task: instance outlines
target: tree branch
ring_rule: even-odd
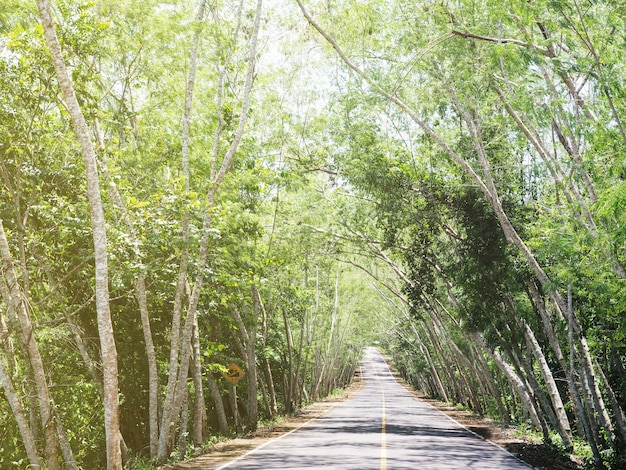
[[[548,49],[542,48],[536,45],[531,43],[527,43],[516,39],[508,38],[497,38],[479,35],[468,32],[465,32],[457,30],[452,30],[451,33],[452,35],[461,37],[465,38],[474,39],[486,42],[490,42],[500,44],[511,44],[530,49],[538,52],[548,57],[552,57],[553,55]]]

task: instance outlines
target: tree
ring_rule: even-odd
[[[589,420],[608,434],[613,433],[600,388],[612,389],[594,370],[595,366],[581,322],[582,309],[577,314],[568,309],[563,292],[567,282],[561,281],[553,263],[540,252],[533,251],[533,237],[525,230],[529,223],[519,218],[514,208],[521,204],[535,210],[541,202],[561,207],[560,194],[566,195],[564,207],[595,240],[594,247],[606,257],[618,277],[622,270],[613,250],[603,245],[594,216],[589,208],[596,197],[591,158],[586,163],[579,137],[583,132],[574,126],[575,119],[570,112],[571,106],[580,111],[588,124],[596,121],[599,109],[612,116],[619,127],[619,118],[612,110],[610,96],[604,101],[593,99],[598,82],[579,68],[558,67],[561,59],[580,56],[553,40],[552,30],[559,28],[554,22],[546,26],[541,13],[543,4],[512,24],[488,9],[475,10],[463,5],[431,9],[429,19],[408,7],[372,3],[348,13],[341,5],[332,17],[347,18],[334,36],[319,24],[302,4],[298,2],[305,17],[355,76],[355,88],[361,86],[361,96],[371,104],[377,97],[394,105],[411,124],[405,128],[395,112],[385,112],[389,123],[396,126],[396,135],[426,155],[437,156],[437,171],[445,172],[448,179],[456,177],[441,159],[455,163],[465,184],[475,186],[489,204],[506,240],[519,251],[519,255],[556,309],[557,317],[570,322],[573,338],[572,355],[584,371],[583,377],[569,377],[570,393],[587,395],[590,403],[583,409],[576,403],[580,418]],[[512,106],[499,83],[512,90],[523,84],[536,85],[532,77],[537,69],[546,87],[539,92],[539,99],[546,98],[549,107],[533,107],[547,113],[533,112],[533,116]],[[514,144],[529,145],[530,152],[519,152],[523,167],[538,155],[542,160],[546,178],[533,180],[527,174],[510,171],[517,162],[511,156],[515,154]],[[585,39],[588,51],[592,34],[582,35],[583,26],[572,19],[580,10],[561,8],[559,14],[570,21],[564,32]],[[427,52],[433,59],[412,58],[405,45]],[[410,136],[413,125],[429,140],[416,142]],[[553,325],[545,322],[537,325],[548,338],[552,335]],[[361,42],[350,41],[346,32],[355,26]],[[536,86],[523,102],[516,102],[522,106],[530,104],[537,93]],[[480,274],[476,281],[482,288],[493,283]],[[533,192],[525,194],[515,190],[515,184],[529,187]],[[600,464],[599,446],[615,444],[598,442],[595,448],[596,461]],[[381,44],[390,45],[387,35],[394,35],[394,48],[380,48]],[[412,18],[410,23],[397,22],[387,28],[394,18]],[[387,182],[385,177],[382,183],[369,184],[373,193]],[[498,269],[492,265],[484,274],[497,276]],[[506,116],[493,104],[499,101],[505,105]],[[438,35],[446,41],[428,43],[430,37]],[[407,200],[404,194],[412,188],[409,182],[398,197]],[[415,158],[418,164],[434,164],[432,160]],[[427,26],[431,34],[425,36],[419,29]],[[425,302],[420,291],[414,301]],[[588,433],[586,437],[594,445],[596,438]],[[484,32],[489,28],[498,32],[498,36]],[[548,44],[538,45],[538,35]],[[428,98],[419,91],[428,87]],[[548,145],[550,133],[554,136],[553,145]],[[523,39],[511,38],[521,31]],[[580,83],[589,85],[582,93]],[[492,307],[483,311],[492,316]],[[604,11],[601,7],[596,13],[601,17]],[[400,167],[400,174],[410,172]],[[381,160],[391,160],[387,154]],[[498,289],[498,295],[507,294]]]
[[[61,90],[83,153],[86,175],[93,233],[95,263],[96,269],[96,300],[103,372],[104,390],[105,426],[107,438],[107,469],[117,469],[122,467],[119,421],[119,405],[117,355],[109,305],[107,245],[106,229],[98,175],[96,154],[91,139],[88,127],[79,104],[67,69],[56,33],[49,2],[42,0],[37,3],[44,29],[44,33],[52,58]]]

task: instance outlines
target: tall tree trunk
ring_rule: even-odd
[[[156,352],[153,341],[150,323],[148,308],[145,276],[142,272],[135,281],[135,292],[139,307],[146,352],[148,367],[149,393],[149,424],[150,446],[150,454],[152,458],[156,457],[158,449],[158,408],[159,386]]]
[[[248,417],[252,426],[256,429],[258,421],[258,378],[256,354],[257,344],[257,337],[259,317],[262,307],[262,300],[259,292],[256,286],[252,286],[252,313],[251,324],[248,333],[247,356],[248,378]]]
[[[59,442],[65,464],[65,468],[68,470],[80,470],[76,461],[66,432],[59,417],[59,413],[56,413],[55,416],[57,430]]]
[[[20,287],[3,224],[0,219],[0,259],[2,263],[1,271],[6,281],[6,289],[3,285],[2,292],[10,316],[17,319],[19,326],[18,336],[27,357],[35,386],[44,439],[44,448],[47,467],[51,470],[60,469],[57,447],[57,436],[53,410],[44,366],[35,337],[28,309],[24,295]],[[0,280],[4,285],[4,280]]]
[[[533,332],[526,322],[522,322],[529,349],[530,349],[541,371],[557,420],[557,430],[562,439],[566,449],[572,450],[573,446],[572,437],[570,424],[554,377],[548,365],[547,361]]]
[[[167,429],[161,428],[161,435],[159,441],[158,461],[162,462],[167,456],[167,444],[170,440],[169,436],[174,430],[180,410],[182,390],[176,390],[176,387],[186,387],[187,376],[191,350],[191,342],[192,328],[197,312],[197,308],[204,281],[203,274],[198,274],[194,281],[187,305],[187,314],[184,331],[181,340],[181,357],[176,380],[172,387],[171,393],[164,405],[164,418],[161,423],[168,423]],[[234,157],[240,144],[247,121],[250,104],[250,97],[255,73],[256,49],[262,9],[262,0],[258,0],[254,21],[254,27],[250,42],[250,51],[241,107],[241,112],[238,125],[231,143],[221,163],[219,171],[213,166],[211,170],[211,187],[207,199],[208,205],[213,205],[218,189],[232,165]],[[210,231],[212,224],[211,214],[207,212],[204,217],[199,251],[196,263],[197,272],[201,273],[206,266],[211,235]],[[166,413],[169,419],[165,420]],[[171,370],[176,367],[169,366]]]
[[[179,458],[181,461],[186,459],[186,452],[188,431],[189,409],[189,396],[186,392],[185,394],[181,408],[181,421],[178,446],[179,450]],[[185,386],[185,392],[187,389]]]
[[[288,370],[286,374],[284,374],[285,386],[285,407],[288,414],[292,412],[295,385],[294,368],[293,341],[291,329],[287,312],[285,308],[281,308],[285,333],[285,338],[287,349],[287,364]]]
[[[330,365],[330,354],[332,343],[334,338],[338,312],[338,295],[339,273],[336,273],[335,288],[334,302],[328,339],[325,352],[321,360],[319,375],[313,389],[312,396],[315,401],[320,397],[320,386],[326,377],[327,369]]]
[[[270,416],[273,417],[278,414],[278,410],[273,376],[269,360],[266,354],[268,330],[268,314],[263,302],[259,295],[259,300],[262,317],[262,360],[261,360],[265,381],[267,388],[267,406]]]
[[[270,363],[268,357],[263,357],[262,363],[263,365],[263,370],[265,381],[268,391],[268,410],[271,417],[275,417],[278,413],[278,409],[275,389],[273,376]]]
[[[194,417],[193,428],[194,444],[201,445],[205,438],[206,432],[205,433],[207,419],[202,377],[202,366],[200,346],[199,327],[196,315],[192,340],[193,354],[192,371],[194,387],[194,393],[193,416]]]
[[[96,304],[102,361],[104,392],[104,414],[106,441],[107,469],[117,470],[122,468],[121,439],[119,420],[119,403],[117,354],[110,311],[108,284],[108,271],[106,227],[103,207],[100,194],[96,155],[90,136],[89,130],[76,96],[63,56],[56,32],[48,0],[36,0],[44,31],[45,39],[51,54],[58,81],[70,116],[83,153],[93,234],[96,276]]]
[[[581,410],[580,416],[586,436],[586,439],[591,448],[596,465],[600,468],[605,468],[602,463],[602,459],[596,438],[596,433],[592,430],[589,416],[584,411],[584,406],[581,401],[580,395],[576,392],[572,398],[575,400],[577,408]],[[576,367],[575,360],[576,355],[575,348],[575,344],[574,325],[572,319],[573,315],[572,308],[572,301],[571,286],[568,286],[568,295],[567,299],[568,305],[567,313],[568,323],[568,335],[570,367],[567,373],[569,382],[575,382]],[[577,388],[573,386],[570,388],[574,389]]]
[[[213,376],[212,370],[207,373],[207,382],[212,395],[216,412],[218,419],[219,428],[222,435],[227,435],[229,432],[229,428],[222,398],[219,389],[217,382]]]
[[[523,382],[513,369],[501,356],[498,352],[488,346],[488,344],[483,336],[477,333],[475,335],[478,344],[480,344],[502,371],[510,382],[516,389],[521,400],[533,423],[538,429],[542,429],[541,421],[537,413],[537,410],[533,400]]]
[[[143,269],[137,274],[133,284],[136,299],[138,303],[146,354],[148,369],[149,423],[150,449],[150,457],[156,457],[158,446],[158,402],[159,386],[156,355],[151,328],[148,306],[146,282],[146,274]],[[139,239],[135,226],[130,216],[116,184],[109,174],[108,165],[103,136],[97,119],[95,125],[95,133],[98,147],[101,152],[99,163],[103,178],[107,185],[110,199],[120,213],[120,218],[129,230],[133,243],[138,243]],[[144,261],[138,258],[137,262],[141,263]]]
[[[150,441],[150,457],[156,457],[158,447],[159,429],[159,378],[157,370],[156,353],[152,336],[152,329],[150,325],[150,315],[148,309],[148,295],[146,287],[146,274],[142,269],[137,275],[133,283],[141,320],[141,328],[143,335],[148,365],[148,414]],[[138,243],[139,239],[137,232],[115,182],[109,175],[109,172],[104,141],[98,120],[95,120],[95,130],[98,147],[101,151],[100,166],[103,178],[108,186],[110,199],[121,213],[121,220],[129,230],[133,243]],[[143,260],[137,259],[140,264]]]
[[[17,423],[18,427],[26,452],[30,467],[34,470],[42,470],[40,457],[37,448],[35,437],[33,434],[21,400],[15,389],[5,365],[4,358],[5,352],[3,347],[0,347],[0,385],[3,389]]]
[[[301,324],[299,342],[295,370],[290,369],[290,373],[293,378],[292,381],[293,387],[297,388],[290,397],[290,404],[295,400],[300,407],[303,399],[301,395],[305,394],[305,400],[309,401],[306,395],[306,388],[305,384],[307,369],[309,362],[308,358],[310,350],[310,345],[307,340],[308,328],[310,320],[310,310],[307,308],[305,315],[305,319]]]
[[[178,374],[178,361],[180,346],[180,337],[181,335],[180,326],[182,315],[182,307],[186,281],[187,261],[187,253],[185,248],[181,256],[177,285],[174,301],[172,323],[170,333],[170,353],[167,385],[162,407],[161,424],[159,428],[159,436],[157,452],[157,462],[164,461],[167,456],[171,432],[170,428],[172,420],[173,410],[173,405],[176,389]]]
[[[431,375],[434,379],[437,392],[436,395],[445,402],[449,401],[445,388],[438,372],[437,368],[434,363],[426,345],[422,342],[421,336],[411,319],[407,318],[410,323],[411,329],[413,332],[414,336],[418,342],[418,345],[421,353],[425,358],[431,372]]]
[[[186,383],[182,384],[178,382],[180,369],[179,364],[179,355],[185,349],[184,342],[181,346],[181,333],[180,326],[182,318],[183,301],[187,279],[187,272],[189,260],[188,246],[189,238],[189,216],[185,210],[182,217],[181,225],[182,237],[184,247],[181,253],[170,335],[170,352],[168,380],[162,410],[161,422],[156,454],[157,462],[162,462],[166,459],[172,434],[174,431],[173,420],[177,420],[178,411],[174,409],[174,403],[177,395],[181,393],[176,387],[186,387]],[[182,121],[182,167],[187,197],[190,191],[189,152],[189,128],[197,63],[197,52],[200,40],[201,28],[196,27],[190,54],[190,66],[187,78],[184,109]],[[205,14],[206,0],[200,0],[196,13],[195,19],[196,23],[201,24]]]
[[[246,346],[247,357],[246,357],[248,381],[248,418],[249,424],[254,429],[256,429],[258,422],[258,377],[256,363],[256,326],[250,330],[250,338]]]
[[[196,316],[196,312],[189,313],[188,311],[181,339],[180,362],[178,369],[178,375],[176,379],[176,384],[174,398],[172,405],[170,427],[166,432],[169,436],[168,441],[172,442],[175,441],[175,432],[177,427],[178,421],[181,416],[182,408],[186,401],[189,392],[187,384],[192,355],[192,338],[194,326],[197,320]]]
[[[238,403],[237,390],[236,385],[231,385],[229,392],[231,410],[232,410],[236,433],[241,433],[243,430],[241,422],[241,419],[239,411]]]
[[[250,322],[247,326],[238,310],[234,309],[231,312],[231,316],[236,323],[239,336],[235,338],[241,352],[245,359],[248,388],[248,403],[247,412],[249,425],[256,429],[258,417],[257,377],[256,356],[256,335],[259,309],[256,290],[253,287],[253,300],[252,313]]]

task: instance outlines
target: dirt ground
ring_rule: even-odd
[[[220,442],[202,450],[199,456],[187,461],[164,466],[161,470],[207,470],[214,469],[227,462],[240,456],[266,442],[298,428],[311,420],[323,415],[338,403],[348,398],[360,389],[362,382],[357,376],[351,386],[344,391],[342,395],[332,397],[324,401],[313,404],[299,411],[296,415],[282,418],[272,425],[260,428],[250,435]],[[459,410],[448,404],[427,398],[404,383],[406,388],[421,399],[443,412],[475,433],[505,449],[539,470],[578,470],[583,468],[581,462],[555,452],[547,445],[517,436],[514,429],[501,426],[488,419],[475,416],[468,412]]]

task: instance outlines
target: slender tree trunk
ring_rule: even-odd
[[[237,392],[236,385],[231,385],[229,392],[231,409],[233,414],[235,429],[237,433],[241,433],[243,430],[241,422],[241,418],[239,413]]]
[[[609,397],[615,419],[617,431],[622,444],[626,443],[626,418],[613,389],[609,384],[609,382],[599,364],[594,360],[598,374],[602,374],[602,381],[607,385],[606,392]]]
[[[263,370],[265,378],[265,382],[268,389],[268,404],[270,416],[273,417],[278,414],[278,409],[275,389],[273,376],[270,363],[267,357],[263,357]]]
[[[189,406],[189,397],[187,392],[183,398],[183,402],[181,408],[181,421],[179,437],[179,458],[181,461],[186,459],[186,453],[188,430]],[[187,390],[185,386],[185,391]]]
[[[254,285],[252,288],[252,315],[250,328],[248,330],[248,342],[246,346],[247,351],[248,383],[248,417],[252,426],[256,429],[258,421],[258,375],[256,363],[256,358],[257,336],[259,317],[262,301],[258,290]]]
[[[256,429],[258,422],[258,377],[256,363],[256,327],[251,329],[250,335],[250,339],[246,347],[247,356],[246,360],[248,371],[247,370],[248,380],[248,416],[249,424],[254,429]]]
[[[217,191],[231,167],[235,155],[243,135],[248,116],[248,112],[250,105],[250,96],[254,77],[256,57],[256,48],[262,8],[262,0],[258,0],[253,32],[250,42],[250,52],[246,77],[244,87],[239,123],[231,144],[224,157],[218,172],[213,166],[211,170],[211,181],[212,185],[207,200],[209,205],[213,205]],[[202,274],[198,274],[194,281],[188,301],[184,333],[181,339],[181,359],[177,377],[175,382],[178,387],[186,387],[189,361],[192,329],[204,280]],[[162,420],[170,425],[165,429],[162,424],[157,461],[161,462],[166,458],[168,437],[174,430],[179,412],[182,390],[175,390],[176,385],[173,385],[169,398],[164,405],[164,418],[167,414],[168,421]],[[207,262],[210,237],[210,230],[212,223],[211,214],[207,212],[204,218],[199,252],[196,264],[198,272],[202,272]]]
[[[586,440],[590,445],[596,465],[603,469],[602,458],[596,440],[596,435],[591,428],[590,420],[588,418],[588,414],[584,412],[584,407],[577,392],[572,398],[576,401],[577,408],[581,410],[580,416],[586,436]],[[575,360],[576,352],[575,354],[574,326],[571,320],[573,316],[571,294],[571,287],[568,287],[568,304],[567,315],[569,320],[568,323],[568,334],[570,366],[567,372],[569,382],[575,382],[575,373],[576,369]],[[570,388],[574,389],[577,387],[573,386]]]
[[[294,379],[294,367],[293,363],[294,359],[293,354],[293,340],[287,312],[285,308],[281,308],[283,319],[283,323],[285,331],[286,344],[287,348],[287,363],[288,371],[285,375],[285,406],[287,413],[291,413],[292,409],[294,389],[295,384]]]
[[[80,470],[74,456],[67,434],[63,426],[58,413],[55,413],[55,420],[58,435],[59,443],[63,456],[65,464],[65,468],[68,470]]]
[[[533,423],[538,429],[542,429],[542,424],[537,412],[534,401],[530,395],[526,386],[510,365],[504,360],[498,352],[489,347],[484,337],[478,333],[474,333],[478,344],[480,344],[506,376],[507,378],[516,389],[524,405],[525,410],[527,411]]]
[[[143,334],[148,368],[149,421],[150,453],[152,458],[156,457],[158,448],[158,402],[159,386],[156,355],[151,328],[148,306],[146,282],[146,274],[143,269],[137,274],[133,284],[136,299],[138,303]],[[120,218],[129,230],[133,242],[138,242],[139,238],[134,224],[118,189],[109,172],[104,141],[98,120],[95,120],[95,133],[98,147],[101,152],[100,167],[103,178],[108,187],[109,197],[120,213]],[[144,260],[137,260],[140,264]]]
[[[158,406],[159,382],[158,378],[156,353],[153,341],[148,309],[145,274],[139,274],[135,282],[135,291],[139,307],[146,352],[148,367],[149,393],[149,422],[150,444],[150,454],[152,458],[156,457],[158,449]]]
[[[271,407],[269,395],[266,385],[261,375],[259,373],[257,384],[258,388],[260,388],[260,392],[262,397],[262,402],[264,406],[267,413],[271,415]],[[260,371],[263,372],[265,371]]]
[[[170,351],[168,381],[162,408],[163,410],[156,454],[158,462],[163,462],[167,456],[169,443],[174,430],[173,421],[177,420],[178,410],[173,409],[176,397],[181,395],[177,387],[186,387],[186,383],[177,382],[183,364],[179,368],[179,354],[184,354],[186,342],[181,345],[180,327],[182,316],[184,292],[187,280],[187,271],[189,260],[189,254],[187,248],[189,237],[189,216],[186,211],[182,217],[181,228],[184,248],[181,254],[170,336]],[[197,63],[197,51],[199,47],[201,28],[197,27],[195,33],[190,54],[190,67],[187,79],[184,110],[182,121],[182,167],[187,196],[190,191],[189,152],[189,128]],[[206,0],[200,0],[196,13],[195,20],[200,25],[204,19]]]
[[[259,308],[258,303],[256,289],[253,289],[253,300],[252,313],[250,322],[247,326],[239,312],[235,309],[231,311],[231,315],[238,327],[238,332],[240,336],[236,338],[237,343],[245,359],[247,372],[248,390],[248,404],[247,411],[249,424],[255,428],[258,418],[257,376],[256,357],[256,337]]]
[[[566,448],[571,450],[573,447],[572,437],[570,424],[557,386],[552,373],[548,365],[547,361],[533,332],[526,322],[522,322],[529,348],[538,364],[542,374],[557,420],[557,429],[561,437]]]
[[[222,435],[227,435],[229,432],[229,428],[226,415],[224,406],[217,382],[213,376],[210,370],[207,375],[207,381],[210,390],[213,397],[214,404],[218,420],[220,431]]]
[[[41,425],[39,409],[37,403],[38,397],[37,388],[31,368],[26,368],[26,382],[28,389],[27,407],[29,414],[29,418],[31,430],[35,438],[36,442],[39,442],[41,438]],[[28,354],[27,353],[24,349],[24,353],[27,358]]]
[[[51,470],[55,470],[60,468],[58,456],[54,415],[44,366],[35,337],[27,305],[22,291],[19,284],[5,231],[0,219],[0,258],[2,263],[1,271],[6,281],[6,287],[2,291],[9,315],[17,319],[19,326],[19,338],[28,360],[35,385],[44,440],[44,450],[47,467]]]
[[[268,330],[268,316],[267,311],[262,300],[259,295],[259,300],[262,316],[262,345],[263,351],[261,360],[265,381],[267,388],[267,406],[270,416],[273,417],[278,414],[278,410],[275,390],[272,372],[269,360],[266,353]]]
[[[328,366],[329,368],[331,346],[334,338],[338,312],[338,295],[339,273],[336,273],[334,302],[329,333],[325,354],[322,359],[320,372],[315,385],[312,395],[314,400],[319,399],[320,386],[326,377]]]
[[[431,375],[435,382],[438,398],[442,399],[445,403],[449,401],[445,388],[442,382],[438,371],[427,348],[424,344],[418,331],[413,322],[412,322],[410,318],[406,319],[410,322],[411,329],[418,343],[419,348],[421,353],[425,358],[428,364],[431,371]]]
[[[200,346],[199,327],[196,315],[192,340],[193,354],[192,371],[194,386],[194,401],[193,408],[194,426],[193,430],[194,442],[197,445],[201,445],[205,438],[206,420],[207,420],[202,376],[202,366]]]
[[[197,321],[195,310],[194,312],[187,312],[187,315],[181,339],[180,360],[174,398],[172,405],[170,428],[167,432],[169,435],[168,441],[175,441],[175,431],[177,427],[178,421],[181,416],[182,408],[185,403],[189,392],[187,385],[192,356],[192,340],[194,325]]]
[[[305,319],[300,328],[300,333],[298,351],[296,362],[295,371],[291,371],[293,387],[297,388],[290,400],[296,400],[298,405],[301,406],[303,392],[306,393],[305,380],[307,372],[307,367],[309,363],[308,357],[309,353],[309,346],[306,342],[307,330],[310,320],[310,312],[307,308],[305,315]],[[308,400],[308,396],[305,396],[305,400]],[[305,344],[307,345],[305,350]]]
[[[157,462],[163,462],[167,456],[168,448],[168,444],[170,440],[174,398],[176,393],[176,389],[178,374],[178,361],[180,346],[180,326],[182,314],[182,307],[185,288],[187,266],[188,264],[186,248],[181,255],[181,260],[174,302],[172,323],[170,333],[170,350],[168,379],[162,409],[161,421],[157,451]]]
[[[83,337],[83,333],[81,329],[74,321],[71,314],[65,316],[67,322],[74,338],[74,342],[81,356],[81,357],[91,376],[94,384],[99,393],[101,399],[103,397],[104,393],[102,378],[98,370],[98,366],[89,353],[87,345]]]
[[[45,39],[51,54],[58,81],[75,131],[82,149],[84,159],[93,234],[96,275],[96,304],[102,361],[104,392],[104,414],[106,441],[107,469],[112,470],[122,469],[121,438],[119,420],[119,404],[117,354],[110,312],[108,282],[107,240],[104,212],[100,194],[96,154],[90,136],[88,127],[75,94],[56,33],[48,0],[36,0],[44,31]]]
[[[42,468],[40,457],[38,452],[35,438],[31,430],[28,419],[26,415],[22,401],[16,391],[9,374],[5,365],[4,358],[0,356],[0,383],[16,420],[26,452],[30,466],[34,470],[41,470]],[[0,353],[5,354],[4,348],[0,348]]]

